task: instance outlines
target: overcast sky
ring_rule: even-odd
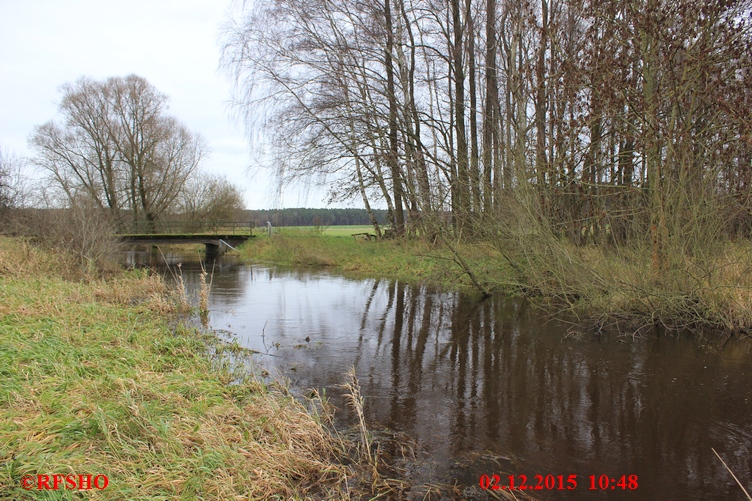
[[[0,149],[21,156],[32,155],[26,143],[35,126],[56,118],[60,86],[84,76],[100,79],[134,73],[145,78],[160,91],[169,96],[170,112],[193,131],[202,134],[210,144],[211,154],[202,167],[208,171],[222,173],[245,190],[247,208],[271,208],[275,203],[270,177],[265,170],[256,169],[263,152],[251,149],[244,137],[243,125],[231,119],[229,81],[218,70],[220,25],[226,20],[232,0],[0,0]],[[285,192],[280,207],[325,207],[324,198],[320,192],[305,196],[303,189]]]

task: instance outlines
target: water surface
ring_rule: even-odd
[[[520,301],[495,296],[487,300],[387,280],[350,278],[314,270],[293,270],[243,264],[227,259],[216,262],[209,308],[211,327],[228,332],[244,346],[263,353],[257,360],[269,371],[284,376],[301,392],[308,388],[324,389],[344,420],[350,415],[340,391],[347,369],[354,365],[365,398],[368,423],[410,435],[418,444],[419,460],[411,471],[412,481],[477,485],[481,475],[512,471],[528,475],[578,475],[576,490],[535,491],[537,499],[578,499],[681,500],[744,499],[741,491],[710,449],[716,449],[744,484],[752,492],[752,345],[748,339],[710,342],[693,335],[680,336],[650,333],[635,338],[613,333],[567,337],[569,325],[551,319]],[[638,489],[588,490],[591,475],[618,479],[623,475],[638,475]],[[169,256],[174,262],[182,261],[186,282],[197,284],[197,268],[187,256]]]

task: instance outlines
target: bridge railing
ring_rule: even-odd
[[[245,236],[253,234],[254,223],[245,221],[144,221],[133,221],[118,233],[122,235],[142,235],[163,234],[176,235],[180,234],[191,235],[203,234],[222,235],[241,235]]]

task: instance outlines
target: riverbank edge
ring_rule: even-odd
[[[449,246],[429,243],[421,239],[358,240],[350,236],[330,236],[301,231],[292,231],[270,237],[262,236],[240,246],[237,253],[244,260],[288,266],[307,266],[325,268],[360,277],[376,277],[473,294],[490,293],[524,297],[551,315],[563,315],[575,322],[577,331],[611,329],[627,334],[638,335],[655,327],[676,331],[690,329],[699,333],[712,332],[716,334],[749,334],[752,330],[752,275],[746,263],[752,261],[752,245],[748,242],[724,243],[712,256],[683,263],[657,278],[650,272],[648,253],[640,249],[622,251],[593,247],[577,247],[558,242],[555,248],[501,248],[488,242],[455,242]]]
[[[0,238],[0,411],[0,499],[36,499],[40,487],[54,486],[54,474],[72,478],[106,476],[106,486],[85,492],[95,499],[150,499],[175,497],[209,499],[349,499],[357,466],[342,438],[330,433],[326,416],[313,402],[306,407],[280,386],[268,385],[250,373],[238,347],[176,321],[178,308],[161,278],[143,271],[124,272],[105,279],[82,275],[67,266],[65,256],[42,251],[20,241]],[[75,495],[68,487],[61,488],[63,497]]]
[[[193,327],[193,311],[187,317],[182,292],[168,289],[163,278],[146,270],[93,272],[64,251],[42,250],[22,240],[0,237],[0,382],[0,499],[108,499],[164,499],[335,500],[435,498],[458,492],[460,485],[411,485],[406,465],[414,460],[407,437],[364,429],[338,431],[333,424],[333,408],[315,392],[304,398],[292,395],[284,384],[253,375],[252,352],[211,332]],[[355,375],[348,381],[356,412],[363,412]],[[403,456],[387,453],[398,440]],[[477,497],[478,485],[463,487]],[[534,499],[517,490],[516,499]],[[512,500],[516,495],[504,492],[502,498]]]
[[[328,269],[359,278],[388,278],[444,290],[453,290],[471,294],[479,292],[466,272],[458,264],[449,250],[419,239],[400,239],[364,240],[342,235],[330,236],[301,231],[288,231],[271,237],[261,236],[238,247],[235,254],[244,260],[290,267],[308,267]],[[491,245],[478,243],[459,245],[463,260],[467,262],[476,275],[485,277],[484,284],[493,292],[510,294],[519,292],[508,264],[501,260],[501,254]]]

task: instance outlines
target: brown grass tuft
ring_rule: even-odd
[[[378,463],[378,458],[372,454],[371,448],[372,440],[367,428],[365,421],[364,408],[364,400],[360,392],[360,386],[355,372],[355,368],[351,367],[347,373],[347,382],[341,386],[347,391],[346,397],[348,402],[356,413],[358,418],[358,425],[361,437],[361,443],[365,450],[365,459],[374,466]]]

